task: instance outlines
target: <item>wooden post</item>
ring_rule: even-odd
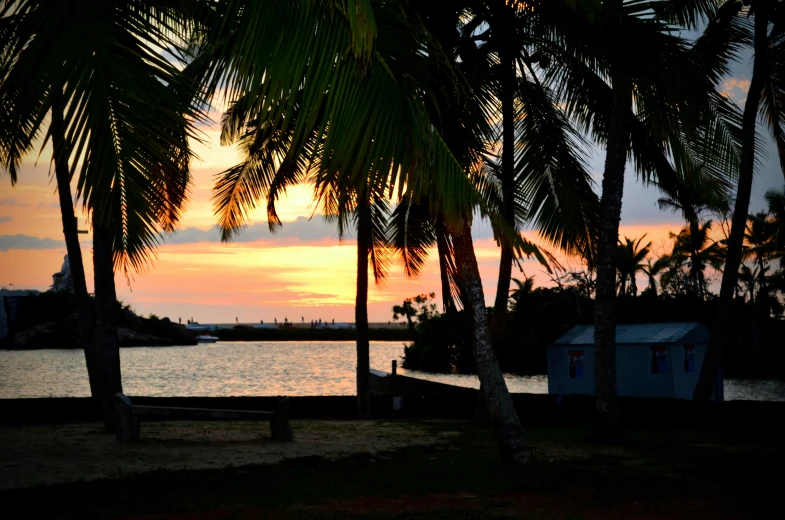
[[[288,420],[288,414],[290,405],[290,401],[288,397],[285,397],[277,406],[273,417],[270,421],[271,433],[273,440],[278,441],[294,441],[293,431]]]
[[[392,370],[391,374],[394,376],[397,375],[397,360],[392,360]]]

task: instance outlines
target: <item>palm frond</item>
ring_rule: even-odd
[[[781,170],[785,176],[785,70],[785,20],[785,15],[781,15],[783,19],[777,29],[777,23],[769,38],[768,67],[768,73],[766,74],[760,109],[764,120],[772,133],[778,152]],[[781,11],[785,12],[785,8],[780,7]]]
[[[369,252],[369,259],[374,276],[375,284],[380,287],[386,278],[392,259],[392,250],[390,240],[388,236],[388,220],[390,212],[390,208],[388,203],[384,199],[376,201],[370,205],[371,223],[371,246]]]
[[[405,275],[410,278],[416,278],[420,273],[425,263],[429,251],[436,243],[436,232],[428,206],[412,202],[410,198],[406,198],[395,207],[389,222],[390,227],[389,232],[391,244],[400,259],[403,266]]]
[[[180,217],[189,185],[190,139],[199,139],[191,123],[199,116],[190,103],[190,85],[175,64],[165,57],[160,49],[177,48],[183,35],[177,12],[169,2],[120,3],[109,1],[36,2],[31,0],[14,3],[19,15],[13,40],[0,50],[0,98],[13,104],[0,135],[13,141],[2,157],[6,164],[13,164],[38,136],[47,113],[53,109],[64,111],[66,148],[70,161],[71,175],[77,177],[77,193],[97,224],[109,228],[116,266],[142,271],[154,254],[160,232],[172,229]]]
[[[571,254],[585,249],[596,240],[599,217],[599,200],[593,189],[593,182],[587,169],[584,152],[587,145],[558,108],[554,97],[547,87],[523,78],[519,83],[520,91],[517,117],[518,135],[516,150],[516,193],[517,205],[526,208],[522,224],[530,223],[545,240]]]
[[[338,185],[355,186],[361,195],[368,184],[406,187],[421,197],[432,193],[446,194],[443,210],[453,216],[471,205],[475,195],[459,164],[430,122],[422,96],[421,84],[426,84],[429,74],[425,49],[429,49],[427,32],[393,4],[382,2],[341,3],[336,10],[334,4],[302,0],[297,2],[264,3],[245,1],[231,2],[220,14],[221,23],[205,36],[211,65],[205,72],[205,85],[223,85],[226,98],[231,102],[244,98],[245,121],[263,119],[291,135],[289,158],[301,156],[308,140],[314,139],[320,143],[320,171],[315,183],[326,185],[333,181],[326,177],[338,176]],[[356,56],[367,56],[371,40],[373,45],[372,63],[359,63]],[[369,31],[363,37],[359,32],[362,26]]]

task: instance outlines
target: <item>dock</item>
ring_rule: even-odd
[[[371,369],[370,374],[370,385],[372,394],[402,397],[461,397],[476,396],[479,391],[475,389],[420,379]]]

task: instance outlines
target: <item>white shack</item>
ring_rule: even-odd
[[[622,324],[616,326],[617,393],[621,396],[682,398],[691,399],[697,383],[710,335],[709,329],[701,323],[676,323]],[[549,395],[593,395],[595,391],[594,362],[594,325],[580,325],[575,327],[548,348],[548,381]],[[715,384],[713,399],[723,401],[722,378],[721,372]]]

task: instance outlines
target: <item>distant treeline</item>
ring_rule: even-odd
[[[506,331],[503,338],[493,343],[504,372],[523,374],[547,374],[546,348],[574,326],[580,324],[593,324],[594,301],[573,288],[534,288],[530,286],[514,292]],[[730,377],[785,377],[785,321],[761,314],[755,305],[737,299],[736,326],[732,344],[724,354],[723,374]],[[472,373],[476,371],[470,343],[471,332],[469,322],[461,311],[453,313],[430,316],[417,322],[415,341],[405,349],[403,367],[427,371]],[[690,297],[661,294],[657,296],[645,292],[638,296],[621,296],[617,306],[618,323],[701,322],[711,327],[716,305],[716,299],[706,301]],[[493,312],[492,308],[487,309],[489,324]]]
[[[0,309],[8,316],[9,333],[7,338],[0,338],[0,349],[11,349],[15,350],[48,348],[63,349],[81,348],[76,317],[76,305],[73,293],[63,291],[17,296],[12,299],[0,296]],[[196,333],[167,318],[153,315],[146,317],[137,316],[128,306],[118,302],[119,336],[121,347],[138,346],[164,346],[196,344]],[[339,329],[290,327],[255,329],[241,325],[236,327],[208,332],[224,341],[356,341],[356,329]],[[370,341],[395,341],[408,342],[414,340],[414,334],[409,328],[374,328],[369,330]]]
[[[239,327],[230,329],[219,329],[209,333],[223,341],[353,341],[357,338],[355,329],[297,328],[291,327],[256,329],[245,327]],[[374,341],[410,341],[414,339],[412,332],[406,328],[394,329],[374,328],[369,330],[369,340]]]

